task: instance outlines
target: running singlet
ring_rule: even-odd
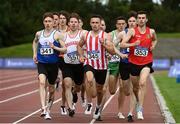
[[[87,33],[86,40],[86,58],[84,64],[85,65],[89,65],[93,67],[94,69],[99,70],[106,70],[107,68],[107,59],[105,53],[106,53],[105,48],[101,45],[100,40],[104,38],[104,32],[102,31],[100,31],[98,35],[95,37],[94,38],[91,34],[91,31]]]
[[[132,43],[138,40],[140,40],[140,44],[138,46],[130,47],[129,62],[130,62],[137,65],[144,65],[152,62],[153,60],[152,50],[151,52],[150,49],[150,48],[152,44],[152,38],[150,32],[150,28],[148,27],[146,27],[146,32],[143,34],[140,33],[137,27],[133,30],[135,30],[135,34],[134,37],[131,38],[130,43]]]
[[[119,62],[120,61],[120,57],[116,54],[112,55],[112,56],[109,62]],[[117,37],[115,31],[116,30],[112,31],[112,41],[115,42],[119,39]]]
[[[59,42],[54,40],[54,35],[56,31],[57,30],[52,31],[52,33],[48,36],[44,36],[44,30],[42,30],[40,36],[38,46],[37,56],[38,62],[45,63],[54,63],[58,62],[58,56],[59,52],[53,49],[49,46],[49,42],[53,43],[54,45],[58,47],[60,46]]]
[[[69,35],[69,33],[66,34],[65,45],[67,49],[67,53],[65,54],[64,55],[64,59],[65,63],[74,64],[80,64],[79,57],[77,50],[77,45],[80,40],[80,37],[81,31],[77,31],[79,32],[76,34],[77,35],[73,37]]]

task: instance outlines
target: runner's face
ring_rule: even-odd
[[[146,15],[147,14],[138,14],[137,19],[138,26],[142,27],[142,26],[146,25],[147,20]]]
[[[45,29],[52,29],[54,24],[54,22],[53,18],[49,17],[46,17],[43,21],[43,22]]]
[[[59,24],[63,26],[66,25],[67,20],[65,16],[64,15],[60,15],[59,20]]]
[[[54,27],[58,26],[59,22],[59,18],[58,15],[53,15],[54,21]]]
[[[126,25],[126,24],[125,20],[117,20],[116,27],[119,31],[123,31],[125,29]]]
[[[104,20],[101,20],[101,30],[105,31],[106,29],[106,25]]]
[[[100,22],[100,18],[93,17],[95,18],[91,18],[90,23],[91,27],[93,31],[99,31],[100,29],[101,23]]]
[[[83,23],[81,19],[79,19],[79,29],[82,29]]]
[[[137,26],[137,22],[135,17],[130,17],[128,20],[128,22],[129,28],[133,28]]]
[[[70,18],[70,20],[68,24],[69,24],[69,28],[73,31],[74,31],[78,30],[79,26],[79,22],[77,18]]]

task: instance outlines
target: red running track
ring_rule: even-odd
[[[108,95],[109,101],[107,105],[102,114],[103,121],[98,122],[92,119],[92,115],[88,116],[89,115],[84,115],[85,108],[82,107],[80,103],[77,103],[76,108],[76,115],[72,118],[68,116],[64,116],[60,115],[59,109],[61,104],[61,91],[56,92],[56,99],[51,111],[52,120],[45,120],[39,116],[40,114],[40,102],[39,98],[38,85],[37,74],[36,70],[9,70],[11,69],[5,70],[3,68],[0,72],[0,123],[127,123],[127,119],[121,120],[117,118],[117,93],[113,96]],[[147,87],[147,93],[145,98],[144,107],[144,120],[138,120],[134,116],[134,123],[164,123],[164,119],[162,115],[153,90],[151,81],[149,79]],[[128,103],[129,99],[127,96],[124,106],[123,114],[127,116],[129,107],[128,108]]]

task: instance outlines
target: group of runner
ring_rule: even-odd
[[[116,23],[116,29],[108,33],[105,32],[106,28],[105,20],[99,15],[91,15],[90,22],[91,30],[89,31],[82,29],[83,22],[77,13],[73,13],[69,14],[65,11],[60,11],[59,13],[55,12],[54,13],[46,12],[43,16],[44,29],[37,32],[33,41],[33,60],[37,65],[39,81],[39,87],[41,106],[42,111],[40,115],[46,119],[51,119],[50,112],[54,99],[55,94],[55,90],[59,82],[61,82],[62,90],[62,100],[60,110],[62,115],[66,115],[69,114],[70,118],[74,116],[76,108],[75,106],[78,100],[78,96],[77,93],[81,91],[81,101],[82,105],[85,109],[84,114],[91,115],[93,106],[92,99],[96,98],[97,103],[92,117],[97,120],[101,120],[101,115],[106,99],[107,91],[112,95],[116,93],[118,86],[118,118],[125,119],[125,117],[122,112],[123,104],[125,100],[125,96],[130,96],[130,108],[127,117],[128,122],[133,122],[133,112],[136,107],[137,119],[143,120],[143,105],[146,89],[146,85],[149,74],[153,72],[152,64],[153,60],[152,51],[155,47],[157,43],[156,31],[146,26],[148,19],[145,11],[138,11],[137,13],[133,11],[128,14],[127,23],[125,17],[121,16],[117,17],[115,21]]]

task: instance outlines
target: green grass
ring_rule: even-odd
[[[180,83],[176,83],[176,78],[170,78],[169,79],[167,70],[166,72],[162,71],[164,72],[158,72],[154,74],[155,79],[157,84],[158,85],[161,92],[164,97],[168,107],[169,107],[170,110],[177,123],[180,123],[180,117],[179,119],[180,113]]]
[[[4,48],[0,49],[0,57],[32,57],[32,43],[27,43],[29,44],[24,44],[10,47],[6,48]]]
[[[180,33],[158,33],[157,36],[159,38],[180,38]]]

